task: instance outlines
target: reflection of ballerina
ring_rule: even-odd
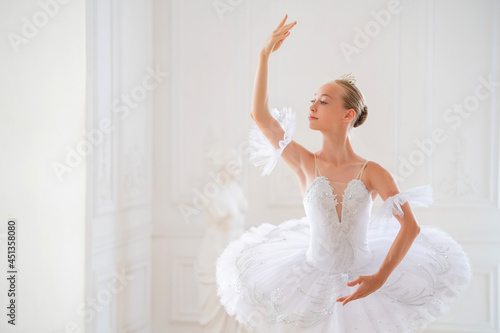
[[[279,48],[296,22],[285,25],[286,16],[266,42],[260,54],[251,113],[256,125],[250,133],[249,141],[254,165],[263,166],[263,175],[269,174],[281,156],[297,176],[303,195],[304,217],[285,221],[276,226],[268,223],[253,227],[228,245],[217,260],[216,271],[217,291],[221,302],[229,314],[260,332],[407,332],[424,327],[450,309],[470,283],[471,269],[468,259],[461,247],[445,232],[437,228],[418,225],[411,207],[427,206],[433,202],[432,189],[429,185],[415,187],[401,192],[391,174],[379,164],[362,158],[354,152],[350,144],[349,135],[352,128],[363,124],[367,117],[367,109],[363,95],[355,84],[355,77],[347,75],[321,86],[313,98],[309,113],[309,127],[323,133],[323,148],[317,153],[310,152],[292,139],[296,125],[295,114],[289,109],[269,111],[267,104],[267,62],[271,53]],[[378,194],[385,202],[372,214],[371,209]]]
[[[201,313],[200,324],[204,332],[211,333],[229,332],[240,333],[246,333],[251,331],[228,315],[220,303],[216,293],[215,274],[215,261],[227,244],[240,236],[244,230],[244,213],[247,209],[247,203],[240,186],[231,174],[223,170],[222,166],[227,164],[227,157],[219,157],[212,152],[209,157],[210,161],[215,167],[218,175],[223,175],[227,182],[221,185],[220,192],[210,203],[206,208],[209,216],[207,228],[196,263],[196,270],[199,286]],[[241,164],[241,157],[233,154],[231,157]]]

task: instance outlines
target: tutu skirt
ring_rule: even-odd
[[[371,275],[376,273],[387,254],[399,230],[399,224],[369,225],[367,239],[373,258],[368,264],[355,270],[338,273],[329,273],[314,267],[305,259],[310,240],[310,231],[308,219],[304,218],[287,220],[277,226],[267,223],[249,229],[239,239],[232,241],[218,258],[216,264],[217,295],[228,314],[258,332],[407,332],[424,328],[431,322],[448,311],[461,296],[471,281],[471,270],[468,258],[460,246],[450,235],[438,228],[422,226],[419,234],[406,255],[381,288],[368,296],[349,302],[344,306],[335,299],[353,293],[359,285],[349,287],[345,284],[360,275]]]

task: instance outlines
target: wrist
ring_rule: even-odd
[[[259,53],[259,59],[266,60],[269,58],[269,54],[266,53],[265,49],[261,49],[261,51]]]
[[[386,273],[381,271],[378,271],[372,276],[379,280],[382,284],[386,282],[389,276],[390,275]]]

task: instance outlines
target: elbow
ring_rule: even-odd
[[[263,115],[262,115],[254,111],[253,111],[250,113],[251,117],[255,123],[255,124],[259,125],[260,124],[266,124],[271,120],[268,118],[272,118],[272,117],[270,113],[266,114],[269,116]]]
[[[419,225],[417,224],[415,227],[415,239],[420,233],[421,229]]]
[[[419,234],[421,230],[420,226],[415,222],[415,223],[410,224],[406,225],[404,232],[410,237],[413,239],[415,239]]]
[[[251,113],[250,114],[253,121],[257,126],[259,125],[259,121],[253,112]]]
[[[272,118],[271,114],[267,106],[255,106],[253,104],[250,110],[250,115],[254,121],[263,120],[265,120],[269,118]]]
[[[411,227],[411,233],[414,240],[419,234],[421,230],[420,226],[416,223]]]
[[[258,123],[259,119],[258,121],[258,117],[257,117],[255,112],[251,112],[250,115],[254,122],[257,123]]]

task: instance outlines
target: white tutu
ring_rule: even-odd
[[[469,285],[471,278],[471,269],[468,258],[460,246],[445,232],[437,228],[423,226],[407,254],[382,287],[366,297],[352,301],[344,306],[335,299],[354,292],[358,286],[349,287],[345,284],[360,275],[370,275],[377,272],[401,226],[393,214],[404,215],[401,206],[408,201],[412,207],[427,206],[432,202],[432,188],[428,186],[415,187],[388,198],[377,211],[371,214],[372,203],[371,196],[361,180],[352,180],[345,191],[344,205],[352,212],[342,217],[342,227],[335,214],[330,213],[332,207],[331,186],[325,177],[317,177],[308,188],[303,202],[306,214],[303,218],[287,220],[278,225],[267,223],[251,228],[238,239],[231,242],[217,259],[216,266],[217,295],[228,314],[258,332],[407,332],[424,327],[449,310]],[[276,164],[276,160],[269,156],[270,163]]]
[[[466,256],[459,245],[446,233],[438,229],[424,226],[407,255],[393,272],[383,287],[367,297],[352,301],[344,306],[335,301],[338,297],[351,294],[357,287],[347,287],[346,283],[361,275],[368,275],[376,272],[386,255],[397,233],[397,227],[390,230],[375,229],[369,232],[368,243],[373,255],[373,261],[358,270],[334,274],[316,269],[306,261],[305,254],[309,246],[309,227],[307,217],[285,221],[278,226],[265,223],[248,231],[239,239],[229,244],[217,262],[217,276],[218,294],[227,312],[237,320],[248,325],[259,332],[406,332],[419,328],[425,328],[427,324],[446,312],[462,293],[470,282],[470,267]]]

